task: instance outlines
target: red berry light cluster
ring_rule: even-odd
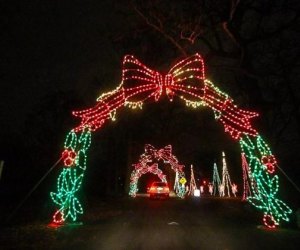
[[[265,155],[267,156],[263,156],[261,160],[262,164],[266,166],[268,172],[272,174],[275,170],[275,166],[277,163],[276,159],[274,155]]]
[[[75,162],[76,156],[77,155],[75,151],[66,149],[62,152],[62,158],[64,162],[64,165],[68,167],[69,167],[73,166]]]

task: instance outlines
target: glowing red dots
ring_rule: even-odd
[[[267,156],[263,156],[261,160],[262,164],[266,166],[268,172],[270,173],[274,173],[275,169],[275,166],[277,163],[276,159],[274,155],[265,155]]]
[[[274,229],[275,229],[278,224],[274,219],[274,217],[272,215],[264,214],[263,220],[264,224],[267,228]]]
[[[75,151],[66,149],[62,152],[62,157],[64,161],[64,165],[68,167],[72,166],[73,164],[74,166],[75,159],[77,155]]]

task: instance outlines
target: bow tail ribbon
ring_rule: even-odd
[[[214,110],[215,114],[215,118],[219,120],[223,124],[225,128],[225,132],[227,132],[235,139],[239,139],[242,133],[253,135],[257,135],[257,131],[252,128],[250,121],[251,118],[258,116],[258,114],[254,112],[247,111],[239,108],[233,104],[233,100],[226,94],[221,91],[216,87],[209,81],[205,79],[205,84],[203,100],[205,104],[209,106]]]

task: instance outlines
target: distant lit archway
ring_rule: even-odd
[[[172,149],[171,144],[161,149],[157,150],[151,144],[145,144],[145,152],[141,155],[138,163],[133,165],[135,169],[132,171],[130,179],[130,187],[129,196],[135,197],[138,190],[138,180],[143,174],[150,173],[157,175],[161,181],[167,183],[166,177],[163,173],[158,167],[158,164],[152,162],[162,160],[165,164],[169,164],[175,172],[178,179],[185,178],[185,175],[183,171],[184,165],[180,165],[176,157],[172,153]],[[176,194],[180,197],[183,198],[185,194],[185,186],[179,184],[179,182],[174,184],[176,185],[175,190]]]
[[[284,202],[277,198],[279,185],[276,173],[276,159],[269,147],[255,129],[251,126],[250,120],[258,115],[258,113],[246,111],[237,107],[230,96],[223,92],[210,81],[205,78],[204,62],[199,53],[180,61],[171,68],[167,74],[163,75],[158,72],[147,67],[133,56],[125,56],[123,61],[122,80],[118,88],[100,95],[94,107],[80,111],[72,112],[75,116],[81,118],[81,123],[67,135],[62,156],[64,165],[57,179],[57,190],[50,195],[58,208],[53,217],[54,221],[61,223],[69,219],[75,221],[78,215],[83,213],[82,207],[76,195],[81,186],[86,168],[87,156],[87,151],[91,143],[91,133],[101,128],[107,120],[115,120],[117,110],[126,107],[133,108],[141,108],[145,102],[152,100],[158,101],[162,94],[166,94],[171,102],[175,98],[180,98],[188,107],[195,108],[208,107],[214,112],[215,119],[223,124],[225,130],[233,139],[238,140],[248,163],[255,183],[255,191],[248,201],[264,212],[263,219],[265,225],[269,227],[276,227],[282,220],[289,221],[288,216],[292,211]]]

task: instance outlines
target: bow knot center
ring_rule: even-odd
[[[155,83],[157,87],[157,90],[155,96],[155,100],[157,101],[162,94],[166,93],[168,97],[172,91],[171,91],[170,87],[173,83],[173,76],[174,75],[170,74],[163,75],[157,72],[156,71],[155,78]]]
[[[155,78],[155,84],[157,84],[157,86],[162,88],[164,89],[170,86],[173,82],[173,78],[172,74],[169,74],[163,75],[157,72],[156,71]]]

